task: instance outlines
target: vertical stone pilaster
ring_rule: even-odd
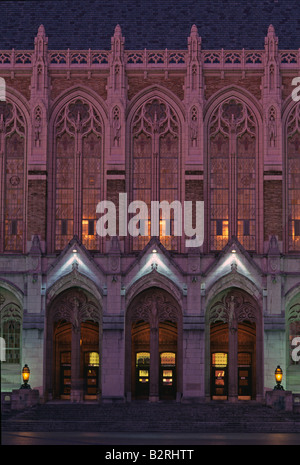
[[[83,394],[80,377],[80,336],[81,338],[80,326],[76,328],[73,324],[72,327],[71,351],[71,402],[78,402],[83,400]]]
[[[151,327],[150,330],[150,383],[149,402],[155,402],[159,400],[159,327]]]
[[[198,33],[197,27],[193,24],[188,41],[188,50],[187,73],[185,84],[185,101],[187,112],[187,140],[188,148],[187,148],[189,155],[186,161],[192,163],[199,162],[203,163],[203,113],[204,97],[203,74],[201,59],[201,38]]]
[[[235,309],[234,296],[231,296],[230,308],[229,313],[229,338],[228,349],[229,353],[228,380],[228,400],[232,402],[237,401],[238,397],[238,327],[235,313]]]
[[[110,149],[110,158],[108,159],[108,163],[118,164],[125,163],[125,113],[127,102],[127,82],[125,70],[125,61],[124,46],[125,40],[122,34],[121,28],[118,24],[115,29],[113,37],[111,39],[111,51],[109,73],[107,89],[107,105],[109,109],[109,128],[107,128],[106,134]]]
[[[282,129],[281,114],[282,98],[280,68],[280,60],[278,48],[278,37],[276,36],[274,27],[271,24],[268,29],[268,33],[265,39],[265,50],[264,75],[262,81],[262,101],[264,116],[264,142],[265,164],[273,164],[271,165],[282,163],[281,136]]]
[[[32,164],[46,165],[47,157],[48,118],[49,96],[48,56],[48,39],[45,33],[45,29],[43,25],[41,25],[38,30],[38,34],[35,38],[32,75],[31,80],[31,95],[30,99],[31,117],[31,123],[32,127],[30,143],[31,148],[29,156],[29,163]]]

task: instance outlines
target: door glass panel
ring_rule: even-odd
[[[137,352],[136,355],[136,397],[143,398],[147,398],[149,395],[149,391],[150,369],[150,352]]]
[[[222,367],[226,367],[227,365],[227,353],[213,353],[212,356],[212,364],[215,366]]]
[[[176,394],[176,354],[173,352],[164,352],[160,354],[160,398],[175,398]]]
[[[238,355],[238,396],[246,398],[251,398],[252,392],[252,382],[251,375],[252,371],[251,362],[252,358],[251,357],[251,353],[245,352],[239,352]]]
[[[70,395],[71,389],[71,352],[61,352],[60,357],[60,394],[64,396],[66,395]]]
[[[99,352],[86,352],[85,355],[85,391],[86,395],[90,395],[93,396],[97,395],[98,389],[98,385],[99,363]]]
[[[222,399],[227,397],[227,375],[228,355],[227,353],[217,352],[212,354],[212,377],[211,381],[212,385],[212,397],[215,398],[222,398]]]

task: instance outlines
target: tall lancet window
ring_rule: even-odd
[[[289,235],[288,248],[292,251],[300,251],[300,104],[298,103],[293,109],[288,117],[287,126],[287,170],[288,212],[288,225]]]
[[[256,181],[257,175],[256,162],[257,127],[254,116],[248,107],[240,100],[231,98],[223,102],[213,113],[210,119],[209,130],[209,189],[210,235],[210,250],[221,250],[232,236],[236,236],[242,245],[248,250],[255,250],[256,246]]]
[[[152,98],[143,104],[134,115],[132,126],[133,141],[132,146],[133,153],[132,160],[132,199],[143,201],[147,205],[149,216],[143,220],[145,224],[139,223],[141,234],[133,238],[133,250],[142,250],[151,238],[151,201],[166,201],[170,204],[174,201],[179,201],[179,122],[175,111],[164,101],[158,98]],[[174,235],[174,210],[170,208],[170,215],[164,215],[160,208],[159,227],[159,237],[162,244],[169,250],[177,250],[177,246],[179,237]]]
[[[24,117],[20,111],[14,103],[8,101],[6,102],[0,102],[0,243],[0,251],[9,252],[22,252],[24,247],[24,210],[25,206],[24,193],[25,161],[25,122]]]
[[[99,239],[96,233],[96,207],[100,199],[102,146],[102,124],[100,116],[94,106],[82,99],[74,99],[61,109],[56,120],[56,181],[55,198],[56,202],[55,217],[55,250],[62,250],[75,234],[79,237],[86,248],[90,250],[95,250],[99,248]]]

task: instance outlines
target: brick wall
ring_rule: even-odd
[[[274,235],[278,236],[278,240],[282,240],[283,236],[283,204],[282,181],[271,180],[264,182],[264,239],[265,241],[269,240],[269,235]]]
[[[46,236],[46,203],[47,189],[46,180],[28,180],[28,202],[27,225],[27,237],[30,241],[33,234],[40,234],[41,240],[45,240]]]
[[[183,100],[184,96],[184,91],[183,87],[184,83],[184,77],[175,76],[170,78],[166,79],[161,75],[159,76],[152,76],[146,79],[142,76],[128,77],[128,99],[131,100],[134,96],[136,94],[145,88],[155,84],[157,84],[170,90],[182,100]]]
[[[198,201],[203,201],[204,199],[203,184],[203,180],[186,180],[185,183],[185,201],[192,201],[193,203],[193,211],[192,209],[193,217],[192,219],[193,223],[192,222],[194,228],[196,225],[196,215],[195,202]]]
[[[9,77],[5,77],[5,80],[7,88],[11,87],[19,92],[28,100],[30,100],[30,93],[31,77],[29,76],[18,75],[13,78]]]
[[[125,180],[123,179],[108,179],[107,182],[107,197],[106,195],[107,200],[111,201],[116,205],[117,219],[117,233],[118,235],[119,227],[119,193],[123,193],[126,192],[125,185]],[[120,241],[121,240],[125,239],[122,237],[120,237]]]
[[[240,75],[236,76],[226,76],[222,79],[216,76],[205,76],[205,98],[208,99],[216,92],[229,86],[236,85],[245,89],[249,92],[253,94],[258,100],[261,98],[261,92],[260,88],[261,84],[261,77],[257,76],[254,76],[243,78]]]
[[[63,77],[59,78],[53,77],[51,80],[51,99],[53,100],[59,95],[63,92],[65,92],[70,88],[74,86],[83,86],[87,87],[95,92],[99,95],[105,100],[107,97],[107,93],[106,89],[107,83],[107,78],[92,78],[88,79],[87,77],[66,79],[68,77]]]

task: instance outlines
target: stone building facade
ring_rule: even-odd
[[[22,366],[27,363],[31,371],[30,385],[39,390],[42,399],[66,398],[76,402],[85,399],[111,400],[158,399],[250,399],[263,400],[266,390],[273,389],[275,367],[280,364],[284,373],[283,383],[286,389],[300,393],[299,339],[300,335],[300,106],[293,80],[300,72],[299,50],[280,50],[274,28],[270,25],[261,50],[203,50],[196,25],[191,28],[186,50],[126,50],[121,28],[116,26],[109,50],[50,50],[44,27],[40,26],[34,41],[34,51],[0,51],[0,75],[5,81],[5,101],[0,102],[0,298],[1,334],[6,346],[5,359],[1,366],[1,384],[4,391],[20,387]],[[174,218],[171,214],[169,235],[164,234],[167,220],[161,215],[158,236],[151,236],[151,218],[143,218],[144,235],[130,236],[121,225],[119,193],[126,194],[128,202],[142,199],[149,207],[151,200],[204,202],[204,243],[199,247],[186,247],[186,237],[174,235]],[[100,237],[95,229],[100,216],[95,207],[102,199],[115,203],[118,221],[115,235]],[[193,208],[193,225],[198,220]]]

